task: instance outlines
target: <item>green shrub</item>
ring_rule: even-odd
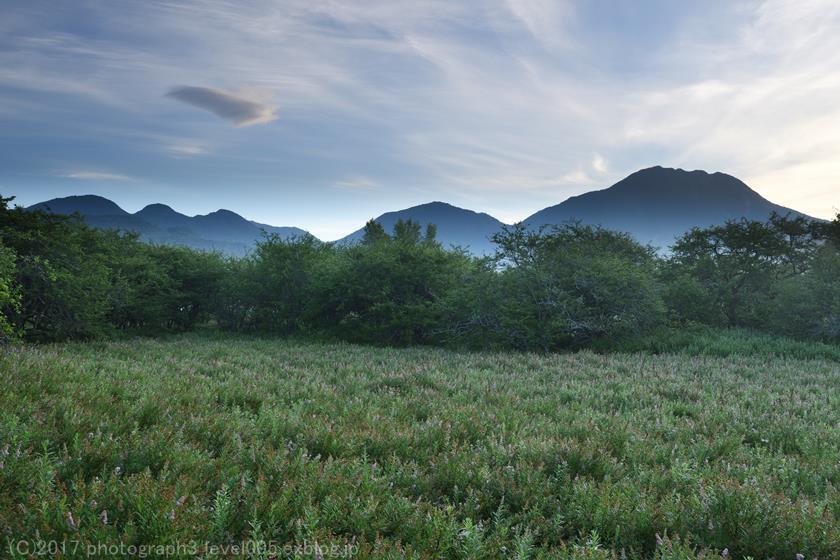
[[[438,302],[457,285],[472,261],[464,253],[444,250],[435,240],[433,227],[421,236],[419,223],[399,221],[395,226],[393,236],[384,235],[374,222],[368,224],[364,243],[336,249],[334,259],[326,261],[319,271],[313,308],[313,323],[325,332],[352,341],[402,345],[432,342],[440,326]]]
[[[16,274],[15,253],[0,243],[0,343],[16,338],[16,331],[14,325],[14,319],[20,310],[20,294],[15,280]]]
[[[454,339],[478,339],[522,349],[554,350],[584,346],[600,339],[620,339],[644,334],[664,318],[664,308],[656,286],[655,272],[656,260],[652,249],[639,245],[626,235],[574,223],[549,231],[532,232],[519,225],[508,228],[493,238],[500,248],[492,267],[499,272],[485,271],[470,277],[470,285],[457,292],[467,300],[450,302],[450,309],[461,311],[462,317],[449,316]]]

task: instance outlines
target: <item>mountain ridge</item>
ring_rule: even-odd
[[[813,218],[795,210],[770,202],[739,179],[726,173],[668,168],[656,166],[636,171],[607,188],[576,195],[532,214],[521,221],[530,229],[555,226],[574,220],[628,233],[641,242],[665,249],[678,237],[693,227],[705,227],[740,218],[766,220],[772,212]],[[147,241],[221,251],[238,256],[251,251],[264,232],[286,238],[307,235],[305,230],[294,227],[273,226],[249,220],[230,210],[222,209],[203,215],[187,216],[162,203],[152,203],[132,215],[107,198],[94,195],[75,195],[34,204],[28,209],[47,209],[64,215],[78,211],[91,226],[136,231]],[[424,227],[429,223],[437,225],[438,239],[445,247],[462,247],[477,255],[492,254],[495,248],[489,237],[507,225],[489,214],[458,207],[442,201],[434,201],[399,210],[387,212],[374,219],[390,232],[398,219],[417,221]],[[336,241],[340,244],[358,243],[363,235],[363,227]]]
[[[137,232],[144,241],[169,245],[185,246],[203,250],[216,250],[232,255],[243,256],[249,253],[262,236],[262,232],[280,235],[283,239],[307,235],[306,231],[295,227],[271,226],[247,220],[237,213],[224,209],[201,215],[189,216],[178,212],[166,204],[153,203],[132,214],[126,211],[109,199],[96,195],[76,195],[46,201],[30,206],[28,210],[44,210],[66,215],[79,213],[90,226],[105,229],[117,229]]]

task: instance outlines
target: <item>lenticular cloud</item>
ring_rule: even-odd
[[[276,108],[263,103],[252,100],[235,93],[215,88],[191,86],[181,86],[172,89],[167,95],[179,101],[210,112],[221,118],[231,122],[234,126],[241,127],[270,122],[277,119]]]

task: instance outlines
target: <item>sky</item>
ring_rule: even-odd
[[[488,213],[508,223],[588,190],[605,188],[638,169],[657,165],[731,173],[772,201],[826,219],[840,208],[840,3],[835,0],[697,1],[641,0],[358,0],[195,0],[3,1],[0,5],[0,193],[26,205],[59,196],[98,193],[132,212],[157,201],[190,215],[226,208],[265,224],[301,227],[326,240],[339,238],[384,212],[437,200]]]

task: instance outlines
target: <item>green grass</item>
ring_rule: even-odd
[[[732,558],[840,558],[840,365],[837,361],[762,355],[740,357],[582,353],[558,355],[456,353],[437,349],[394,349],[237,337],[189,335],[165,339],[10,348],[0,356],[0,530],[6,543],[0,558],[20,539],[64,542],[67,556],[83,556],[88,544],[111,543],[163,545],[197,540],[225,544],[245,540],[352,546],[357,558],[621,558],[718,558],[725,547]]]
[[[767,333],[738,328],[717,329],[701,325],[691,325],[684,327],[663,327],[647,335],[629,339],[616,343],[602,341],[596,345],[596,352],[640,352],[658,354],[666,353],[696,356],[759,356],[804,359],[822,359],[840,362],[840,345],[811,341],[798,340]]]

